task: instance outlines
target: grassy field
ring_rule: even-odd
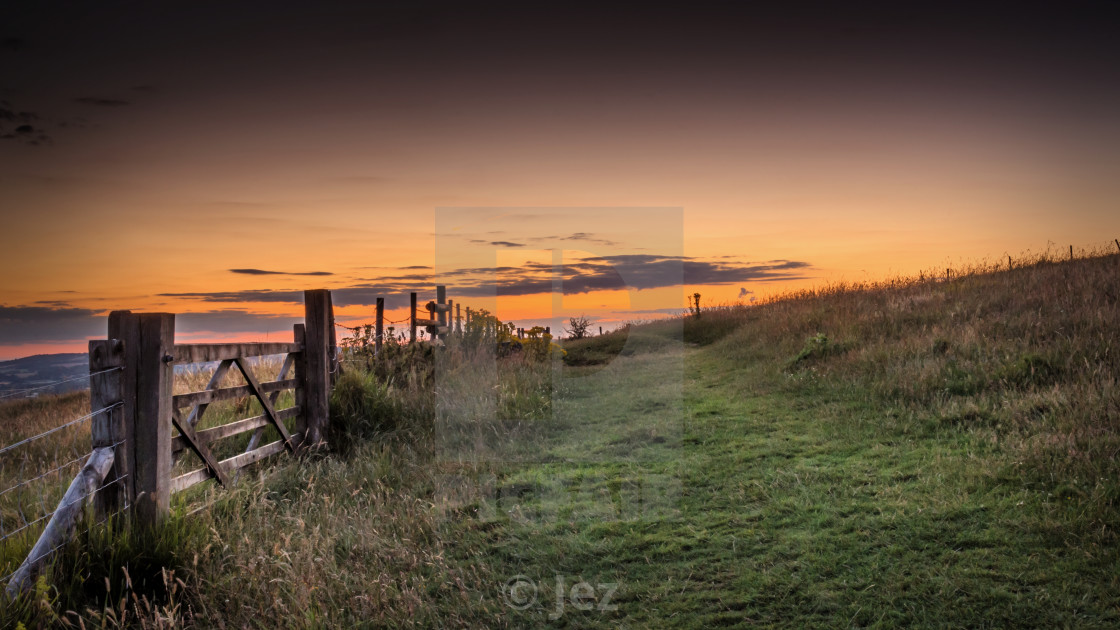
[[[98,529],[68,550],[41,601],[54,599],[55,623],[158,627],[884,627],[1118,627],[1120,461],[1120,349],[1117,342],[1119,256],[1102,254],[1070,262],[1023,260],[1012,271],[981,265],[955,272],[953,280],[899,279],[873,285],[833,286],[750,307],[728,307],[566,344],[567,357],[544,361],[470,353],[455,347],[436,355],[400,356],[368,376],[354,368],[339,381],[334,402],[336,450],[257,470],[232,491],[201,490],[189,500],[214,502],[209,511],[173,517],[161,531],[114,537]],[[24,601],[0,614],[0,621],[52,615]]]

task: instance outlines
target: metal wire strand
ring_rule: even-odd
[[[72,505],[126,478],[128,475],[124,474],[111,481],[104,484],[88,493],[82,495],[67,504],[58,506],[57,508],[32,521],[27,523],[21,527],[0,537],[1,542],[36,524],[52,516],[59,510]]]
[[[0,448],[0,454],[3,454],[25,444],[42,438],[75,424],[88,420],[97,415],[124,405],[119,402],[114,404],[92,412],[76,419],[37,435],[30,437],[8,446]]]
[[[41,474],[35,477],[23,480],[8,488],[0,491],[0,496],[23,486],[25,486],[37,480],[68,467],[88,457],[88,453],[73,459]]]
[[[40,386],[21,390],[8,392],[0,396],[0,399],[3,399],[31,392],[49,388],[59,384],[85,379],[106,373],[124,369],[119,366],[110,368],[96,372],[57,381]]]
[[[32,562],[33,564],[53,553],[72,540],[73,537],[70,537],[35,558]],[[110,519],[121,514],[131,508],[130,504],[109,515],[85,529],[88,531],[93,526],[101,525]],[[119,477],[86,495],[75,500],[75,502],[81,499],[91,495],[127,477],[127,474]],[[15,569],[6,575],[0,578],[0,582],[7,583],[10,579],[19,569],[24,563],[22,562]]]

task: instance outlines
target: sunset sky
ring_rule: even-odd
[[[176,312],[178,341],[287,339],[302,314],[302,290],[332,288],[340,321],[368,322],[376,296],[388,296],[391,320],[403,316],[410,290],[430,300],[436,283],[448,285],[450,298],[490,308],[526,327],[581,313],[606,326],[681,310],[695,290],[709,303],[728,303],[837,280],[865,280],[1045,249],[1103,247],[1120,235],[1120,39],[1103,3],[937,5],[925,12],[895,4],[783,4],[781,11],[703,8],[608,10],[590,5],[370,3],[33,3],[6,7],[0,40],[0,360],[42,352],[83,352],[87,338],[105,337],[105,313],[118,309]]]

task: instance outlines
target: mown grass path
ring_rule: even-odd
[[[1116,550],[1093,548],[1063,532],[1076,515],[1077,505],[1021,487],[996,445],[956,426],[899,417],[865,400],[861,392],[843,390],[763,366],[730,367],[707,349],[689,349],[684,356],[660,353],[621,357],[591,378],[572,379],[557,393],[555,427],[536,445],[538,460],[509,465],[498,475],[496,499],[479,506],[478,517],[455,522],[449,535],[464,536],[473,556],[460,561],[487,561],[498,579],[526,578],[507,620],[514,627],[1046,627],[1118,627],[1120,618],[1115,592],[1120,583]]]

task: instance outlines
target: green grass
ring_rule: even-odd
[[[150,592],[151,611],[133,618],[152,626],[161,614],[195,627],[725,627],[1108,628],[1120,626],[1119,474],[1120,415],[1117,276],[1120,256],[1100,256],[1057,265],[1041,258],[1009,272],[981,266],[955,274],[952,283],[905,278],[873,285],[830,287],[751,307],[730,307],[567,344],[568,357],[553,363],[450,352],[437,356],[433,377],[355,385],[336,410],[356,401],[351,448],[258,470],[233,491],[204,490],[212,508],[175,525],[177,594]],[[84,619],[116,625],[115,618],[93,607]],[[512,607],[503,588],[520,578],[523,582]],[[379,416],[394,409],[396,423]]]

